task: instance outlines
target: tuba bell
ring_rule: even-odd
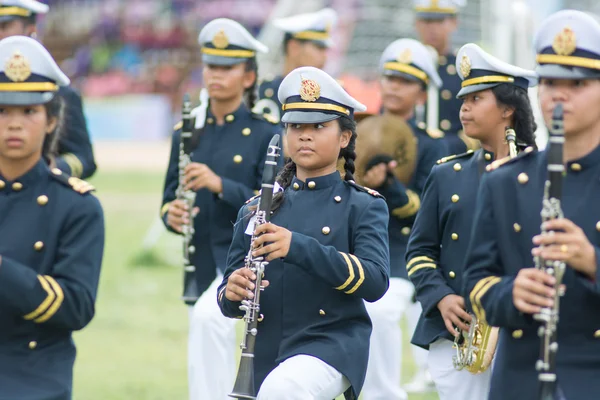
[[[404,184],[408,184],[416,168],[417,148],[417,140],[412,130],[405,120],[400,117],[385,113],[387,114],[370,116],[360,121],[357,126],[356,152],[357,156],[355,163],[356,170],[354,175],[358,184],[364,184],[362,178],[368,169],[375,165],[392,161],[397,161],[397,166],[391,173]]]

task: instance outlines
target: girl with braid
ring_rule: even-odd
[[[240,302],[251,297],[255,278],[244,265],[244,258],[248,251],[252,234],[261,235],[254,242],[253,255],[266,255],[268,262],[263,282],[265,289],[260,298],[262,319],[259,324],[255,352],[255,387],[259,388],[258,399],[332,399],[344,393],[347,399],[358,399],[366,373],[371,325],[363,300],[376,301],[387,291],[389,278],[389,252],[387,235],[388,211],[386,203],[377,192],[357,185],[353,180],[356,134],[353,111],[364,111],[366,107],[345,92],[337,82],[323,71],[312,67],[294,69],[282,82],[278,94],[282,107],[289,160],[278,177],[281,189],[274,195],[271,222],[256,227],[252,218],[258,199],[251,200],[239,212],[229,253],[225,275],[217,294],[222,313],[231,318],[241,317]],[[340,158],[344,159],[344,177],[335,169]]]
[[[190,309],[190,324],[188,362],[190,400],[225,399],[235,379],[235,323],[221,315],[215,299],[222,276],[238,210],[260,187],[264,160],[271,137],[280,130],[279,125],[249,111],[254,105],[257,76],[256,52],[267,52],[267,47],[254,39],[238,22],[227,19],[215,19],[205,26],[199,36],[203,65],[203,76],[207,97],[194,112],[195,120],[192,135],[193,150],[190,163],[185,170],[186,190],[196,191],[195,206],[193,210],[186,209],[184,203],[176,198],[179,176],[180,126],[176,126],[165,183],[161,215],[166,226],[171,232],[182,233],[182,225],[193,219],[195,232],[191,243],[195,248],[190,260],[194,267],[199,299],[185,297]]]

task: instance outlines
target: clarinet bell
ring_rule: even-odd
[[[230,398],[243,399],[255,400],[256,398],[254,382],[254,374],[253,355],[252,357],[242,354],[242,358],[241,358],[237,376],[232,393],[228,394]]]
[[[196,302],[200,296],[200,294],[198,286],[197,281],[194,273],[188,273],[187,270],[184,276],[184,291],[182,296],[182,300],[188,305],[193,306]]]

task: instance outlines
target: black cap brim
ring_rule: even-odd
[[[447,18],[455,18],[457,14],[455,13],[447,13],[425,12],[417,12],[416,14],[416,18],[418,19],[433,20],[441,20]]]
[[[490,89],[497,86],[501,84],[502,83],[486,83],[484,84],[477,84],[464,87],[459,91],[456,97],[456,98],[460,99],[465,96],[472,93],[479,92],[485,90]]]
[[[240,64],[246,62],[249,58],[232,57],[228,57],[211,55],[203,54],[202,59],[203,64],[211,65],[215,65],[228,66]]]
[[[285,113],[281,119],[281,122],[285,123],[298,124],[304,124],[319,123],[328,122],[340,118],[340,115],[334,114],[315,111],[290,111]]]
[[[34,105],[45,104],[51,101],[55,96],[57,92],[0,92],[0,105],[13,105],[17,106],[28,105]]]
[[[536,66],[536,72],[540,78],[569,79],[596,79],[600,78],[600,70],[589,69],[587,68],[566,66],[554,64],[544,64]]]

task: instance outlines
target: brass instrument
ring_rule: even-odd
[[[354,175],[357,183],[363,184],[362,178],[368,169],[377,164],[397,161],[397,167],[392,171],[395,177],[404,184],[408,184],[415,171],[417,159],[417,141],[412,130],[405,120],[400,117],[386,113],[387,114],[371,116],[364,119],[357,125],[357,131],[356,148],[357,156],[355,163],[356,170]]]
[[[260,293],[262,289],[261,284],[265,269],[268,264],[265,256],[252,257],[253,245],[256,237],[253,233],[251,240],[251,245],[245,260],[245,267],[250,269],[256,276],[253,299],[242,300],[240,309],[245,312],[243,336],[241,346],[242,352],[237,375],[233,390],[229,397],[240,399],[256,400],[256,392],[254,382],[254,350],[260,316]],[[280,136],[276,133],[270,141],[268,149],[263,172],[260,199],[258,207],[255,214],[254,231],[258,225],[266,223],[270,220],[274,186],[280,154],[279,140]]]

